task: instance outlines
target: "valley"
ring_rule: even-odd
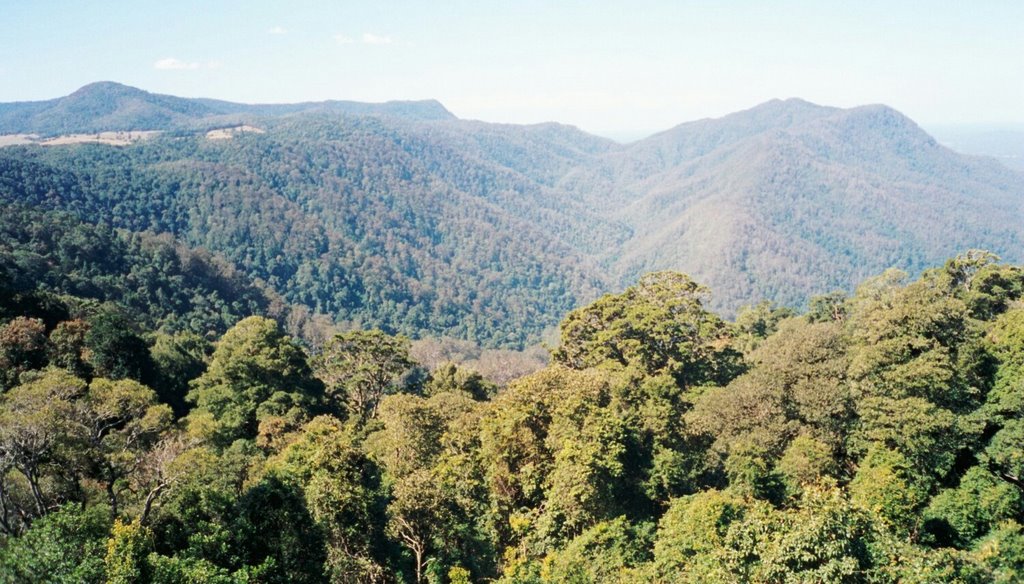
[[[711,307],[729,317],[760,298],[802,310],[811,296],[851,287],[866,276],[892,266],[914,273],[970,248],[990,249],[1008,261],[1023,260],[1024,223],[1005,219],[1024,216],[1024,178],[992,159],[962,155],[945,148],[905,116],[882,105],[839,110],[798,100],[774,101],[720,118],[686,123],[634,143],[620,144],[554,123],[522,126],[459,120],[436,102],[330,102],[284,105],[250,105],[158,95],[112,83],[98,83],[52,101],[0,105],[0,128],[52,146],[15,145],[0,149],[0,201],[27,205],[134,232],[167,233],[186,246],[210,250],[282,297],[345,326],[377,327],[414,336],[452,336],[494,347],[519,348],[534,343],[569,310],[629,284],[645,272],[668,269],[689,272],[712,289]],[[17,179],[29,171],[35,185]]]

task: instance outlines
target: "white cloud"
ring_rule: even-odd
[[[203,67],[199,62],[187,62],[171,57],[157,60],[154,64],[154,68],[160,70],[194,70]]]
[[[339,44],[351,44],[356,41],[352,38],[342,34],[337,34],[332,38]]]
[[[382,45],[391,44],[394,40],[389,36],[384,36],[378,35],[371,33],[364,33],[362,36],[362,41],[364,44],[375,45]]]
[[[272,35],[283,35],[288,34],[288,30],[280,26],[274,26],[268,30],[268,33]]]

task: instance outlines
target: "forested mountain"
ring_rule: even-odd
[[[271,320],[256,316],[241,320],[216,339],[146,331],[114,304],[83,311],[72,298],[0,304],[0,581],[135,584],[349,583],[518,584],[669,582],[703,584],[806,582],[896,584],[944,582],[1009,584],[1024,579],[1024,321],[1024,269],[972,250],[913,280],[895,269],[865,280],[852,295],[817,296],[803,315],[762,302],[730,323],[707,309],[708,291],[684,273],[658,272],[567,315],[552,365],[500,388],[451,363],[426,372],[411,357],[409,340],[375,331],[341,332],[310,353]]]
[[[1010,261],[1024,260],[1024,177],[989,159],[962,156],[942,147],[900,113],[880,105],[838,110],[797,100],[775,101],[725,117],[689,123],[625,146],[558,124],[519,126],[458,120],[435,102],[360,104],[345,102],[264,106],[162,96],[111,83],[99,83],[53,101],[0,105],[0,131],[10,133],[164,129],[162,134],[128,145],[17,146],[0,149],[0,201],[68,212],[79,219],[136,232],[168,233],[186,247],[210,249],[291,302],[331,316],[346,326],[375,326],[416,336],[431,334],[473,339],[492,346],[518,346],[534,341],[567,311],[656,269],[682,269],[711,285],[712,307],[730,316],[742,305],[764,298],[800,308],[811,295],[850,288],[864,276],[894,266],[914,273],[966,248],[989,248]],[[216,140],[206,135],[209,128],[229,128]]]
[[[260,105],[242,104],[210,99],[191,99],[151,93],[113,82],[98,82],[83,87],[68,96],[47,101],[0,103],[0,134],[38,134],[47,136],[108,131],[151,130],[193,130],[235,125],[256,117],[312,112],[319,112],[358,116],[379,115],[413,119],[436,120],[451,119],[455,117],[436,101],[410,102],[397,101],[378,104],[342,101],[311,102],[298,104]]]
[[[330,118],[306,115],[267,123],[267,134],[244,134],[229,140],[208,140],[203,134],[148,140],[128,148],[102,146],[9,148],[0,151],[0,200],[70,212],[81,218],[133,231],[168,232],[189,245],[207,248],[225,256],[247,274],[262,280],[289,300],[348,323],[416,334],[424,331],[519,347],[556,323],[560,315],[607,287],[590,260],[568,244],[587,227],[599,235],[589,241],[600,243],[604,229],[600,219],[581,208],[562,205],[549,191],[520,174],[400,130],[375,118]]]
[[[760,296],[797,307],[805,302],[808,294],[838,288],[847,289],[857,280],[893,265],[914,272],[971,246],[991,249],[1020,260],[1024,233],[1024,177],[989,159],[961,156],[941,146],[906,117],[885,106],[868,106],[846,110],[816,106],[799,100],[776,101],[720,119],[685,124],[638,143],[602,162],[612,167],[595,180],[585,180],[577,191],[595,206],[608,205],[606,215],[629,225],[635,234],[613,258],[614,272],[628,279],[655,269],[681,269],[702,278],[721,297],[715,306],[726,311]]]

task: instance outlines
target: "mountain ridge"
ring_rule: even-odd
[[[198,118],[206,123],[248,120],[264,133],[233,134],[229,140],[209,140],[194,119],[173,132],[128,146],[18,146],[0,149],[0,162],[10,166],[0,184],[0,200],[44,206],[133,231],[169,232],[189,246],[207,247],[268,284],[288,300],[349,322],[413,334],[443,334],[515,346],[535,338],[570,308],[628,285],[645,271],[683,270],[711,287],[711,307],[731,316],[744,304],[763,298],[799,308],[813,295],[851,287],[856,281],[894,265],[913,273],[969,248],[989,248],[1010,261],[1024,261],[1024,178],[993,160],[961,155],[947,149],[900,112],[880,104],[843,109],[792,99],[772,101],[719,118],[688,122],[634,143],[620,144],[563,124],[494,124],[440,115],[435,101],[421,112],[377,107],[277,105],[258,116],[259,107],[198,99]],[[165,101],[123,86],[101,84],[81,92],[120,96],[130,105],[144,98],[168,117],[197,100]],[[69,175],[68,185],[30,190],[18,184],[36,164]],[[96,119],[109,119],[110,110],[97,109]]]
[[[363,116],[389,116],[425,120],[456,119],[453,115],[437,100],[407,101],[393,101],[374,103],[334,100],[288,104],[246,104],[207,98],[186,98],[154,93],[112,81],[101,81],[88,84],[65,96],[47,100],[0,103],[0,133],[52,135],[109,131],[129,131],[199,129],[242,123],[254,116],[277,116],[304,113],[321,112]]]

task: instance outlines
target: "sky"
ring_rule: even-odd
[[[775,98],[799,97],[820,104],[844,107],[873,103],[889,104],[924,125],[1024,123],[1024,1],[810,1],[751,2],[722,0],[690,1],[389,1],[133,1],[0,0],[0,102],[47,99],[65,95],[92,81],[111,80],[159,93],[254,103],[272,103],[342,99],[364,101],[437,99],[460,118],[513,123],[556,121],[615,138],[639,137],[690,120],[724,115]]]

